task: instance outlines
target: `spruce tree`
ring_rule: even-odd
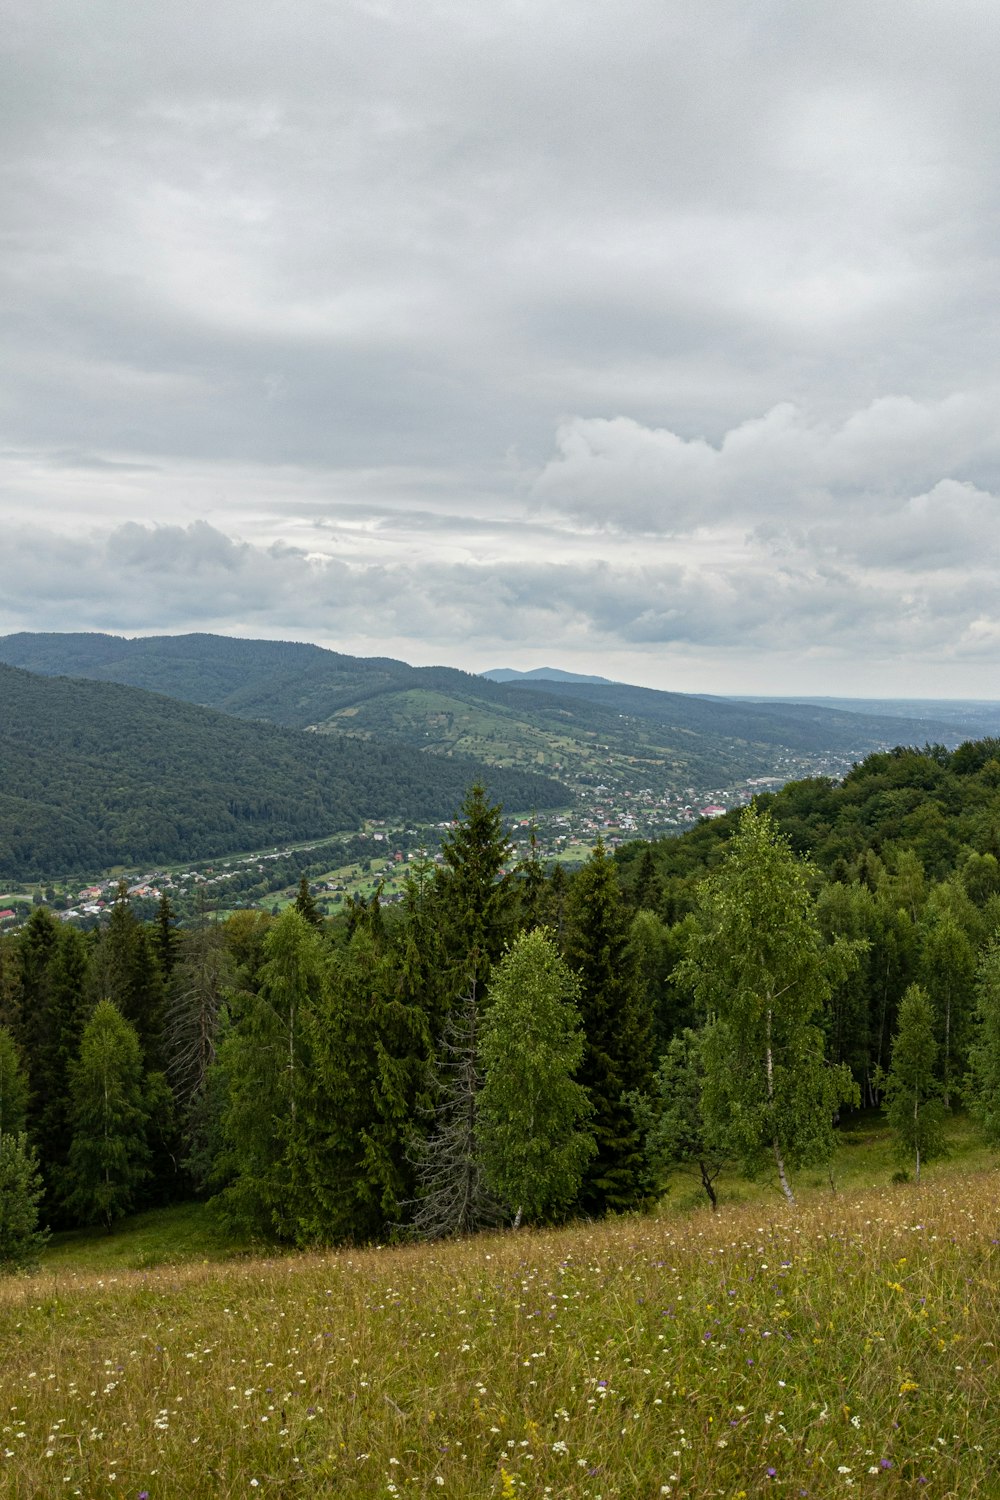
[[[477,783],[471,788],[462,805],[459,817],[440,845],[443,863],[438,875],[439,908],[448,965],[448,983],[453,995],[475,994],[479,1000],[485,999],[491,970],[512,934],[516,915],[515,887],[508,867],[512,850],[502,828],[502,807],[488,802],[484,787]]]
[[[149,1151],[146,1140],[148,1119],[144,1096],[142,1051],[134,1028],[110,1001],[100,1001],[83,1031],[79,1055],[70,1072],[72,1140],[69,1153],[64,1199],[66,1208],[80,1224],[102,1223],[109,1229],[134,1206],[137,1191],[148,1174]]]
[[[221,1121],[223,1146],[216,1174],[226,1184],[216,1200],[222,1212],[235,1227],[251,1235],[294,1240],[309,1168],[303,1162],[305,1120],[301,1109],[309,1082],[309,1028],[306,1014],[317,1007],[325,980],[326,949],[318,933],[291,905],[270,925],[263,943],[263,958],[255,990],[234,997],[234,1021],[217,1054],[228,1091]]]
[[[59,926],[47,907],[36,907],[18,939],[19,974],[19,1029],[17,1038],[30,1065],[44,1048],[49,1021],[50,967],[59,943]],[[29,1115],[29,1129],[33,1134],[36,1115],[42,1101],[33,1087]]]
[[[441,910],[440,890],[434,876],[434,866],[428,858],[415,859],[404,886],[404,925],[397,953],[399,996],[406,1005],[417,1005],[427,1019],[433,1047],[437,1046],[443,1035],[451,998]]]
[[[686,1028],[670,1040],[657,1069],[653,1094],[649,1104],[649,1123],[646,1138],[646,1151],[651,1174],[658,1183],[674,1168],[693,1174],[701,1184],[713,1210],[717,1208],[716,1180],[735,1154],[730,1140],[706,1119],[702,1105],[705,1082],[705,1030]]]
[[[438,926],[442,962],[440,979],[434,984],[440,1004],[436,1029],[438,1042],[436,1102],[426,1116],[425,1134],[413,1145],[418,1194],[411,1224],[415,1234],[428,1238],[467,1233],[498,1221],[501,1211],[485,1185],[476,1137],[477,1100],[481,1081],[478,1058],[478,1035],[488,997],[491,972],[513,931],[517,912],[516,891],[508,864],[512,850],[502,828],[502,808],[488,802],[483,785],[474,784],[463,803],[459,817],[442,842],[442,868],[436,872],[430,909]]]
[[[321,927],[323,923],[323,919],[316,901],[311,892],[307,877],[303,874],[300,878],[296,897],[294,905],[300,916],[312,926]]]
[[[168,895],[165,891],[161,896],[157,910],[154,949],[163,980],[168,983],[171,979],[178,950],[179,940],[176,916]]]
[[[333,966],[321,1000],[310,1019],[311,1080],[303,1107],[307,1114],[305,1166],[309,1187],[297,1234],[304,1241],[364,1241],[390,1234],[400,1223],[403,1202],[414,1195],[413,1170],[409,1152],[416,1114],[429,1102],[431,1043],[427,1017],[421,1008],[400,992],[394,954],[387,952],[374,933],[361,928]]]
[[[46,1210],[54,1223],[59,1220],[61,1185],[67,1164],[72,1132],[70,1117],[70,1070],[79,1053],[83,1030],[93,1008],[88,997],[89,955],[86,941],[80,932],[68,925],[60,933],[57,947],[50,963],[45,1023],[31,1067],[32,1090],[35,1101],[33,1112],[33,1141],[37,1147],[46,1188]]]
[[[18,944],[13,935],[0,932],[0,1025],[5,1025],[17,1035],[21,1035],[21,968]]]
[[[24,1132],[28,1100],[28,1085],[17,1046],[8,1027],[0,1026],[0,1139],[5,1135],[16,1136]]]
[[[487,1187],[515,1216],[515,1221],[542,1222],[560,1216],[578,1196],[584,1170],[596,1147],[588,1124],[592,1109],[585,1089],[575,1078],[583,1056],[584,1040],[576,1000],[578,984],[548,934],[538,930],[519,936],[494,972],[490,1005],[483,1020],[479,1042],[482,1086],[477,1103],[477,1144]]]
[[[663,897],[663,886],[651,844],[646,843],[639,858],[630,894],[631,904],[636,911],[645,910],[658,913]]]
[[[578,1204],[583,1211],[594,1214],[637,1207],[646,1192],[641,1132],[631,1094],[648,1092],[652,1073],[652,1019],[645,1001],[629,941],[629,916],[619,891],[615,867],[599,840],[592,857],[572,882],[566,910],[566,959],[580,983],[579,1004],[586,1045],[578,1078],[587,1090],[592,1107],[596,1152],[586,1170]]]
[[[517,926],[520,931],[530,931],[544,927],[544,911],[547,884],[544,866],[539,852],[536,827],[533,820],[530,831],[528,855],[519,861],[516,872],[517,884]]]
[[[110,999],[138,1034],[146,1068],[157,1071],[163,1068],[164,985],[151,931],[137,919],[132,907],[126,883],[121,881],[105,928],[101,932],[93,968],[93,981],[97,999]]]
[[[37,1156],[24,1134],[0,1133],[0,1275],[33,1267],[48,1237],[47,1232],[39,1229],[40,1204],[44,1190],[38,1166]]]

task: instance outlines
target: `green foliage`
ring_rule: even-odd
[[[34,1266],[48,1237],[47,1232],[39,1229],[39,1210],[44,1191],[36,1153],[28,1144],[26,1135],[6,1131],[0,1135],[0,1275]]]
[[[0,878],[33,879],[40,875],[185,860],[321,836],[360,826],[364,817],[399,817],[427,822],[447,816],[482,762],[423,755],[416,748],[343,736],[309,734],[264,723],[251,723],[205,708],[117,684],[38,677],[0,665],[5,712],[0,743]],[[532,773],[496,768],[489,773],[490,786],[512,806],[565,806],[568,794],[556,781]]]
[[[512,875],[506,868],[512,852],[503,830],[501,805],[489,802],[484,785],[473,784],[462,804],[458,819],[442,840],[443,869],[438,872],[438,909],[449,957],[448,982],[455,996],[471,988],[481,1000],[486,990],[492,965],[497,961],[511,935],[516,914],[515,890]]]
[[[309,883],[306,875],[301,875],[295,902],[296,909],[303,918],[312,925],[318,927],[322,925],[322,917],[315,899],[310,890]]]
[[[135,1028],[142,1050],[145,1068],[162,1069],[163,1026],[165,1001],[163,975],[156,956],[156,946],[159,930],[139,921],[132,907],[126,882],[119,883],[107,925],[101,929],[92,968],[92,983],[98,998],[111,1000],[126,1020]]]
[[[661,1180],[675,1166],[696,1174],[713,1208],[717,1206],[715,1181],[734,1155],[732,1144],[716,1125],[706,1119],[702,1107],[702,1098],[705,1085],[705,1032],[686,1028],[669,1042],[655,1075],[653,1095],[647,1106],[649,1117],[646,1138],[646,1150],[650,1170],[655,1180]]]
[[[302,1155],[308,1189],[295,1231],[300,1243],[361,1242],[394,1233],[403,1217],[403,1202],[414,1195],[413,1169],[408,1152],[416,1115],[429,1101],[431,1047],[428,1020],[420,1005],[399,990],[394,963],[372,933],[362,927],[339,956],[316,1008],[307,1017],[311,1074],[303,1109],[307,1114]]]
[[[295,1239],[308,1174],[303,1107],[309,1081],[309,1028],[306,1017],[318,1006],[325,979],[323,939],[291,905],[270,925],[263,942],[263,959],[254,989],[233,996],[233,1026],[219,1046],[219,1062],[229,1090],[221,1121],[223,1148],[217,1166],[217,1177],[226,1183],[217,1200],[220,1211],[237,1230],[254,1237]]]
[[[934,1071],[939,1048],[935,1038],[935,1021],[933,1007],[925,991],[917,985],[911,985],[904,995],[899,1011],[898,1029],[893,1042],[891,1065],[885,1087],[885,1114],[895,1134],[899,1154],[904,1158],[913,1157],[915,1161],[915,1178],[919,1181],[922,1163],[943,1152],[945,1108],[941,1098],[941,1088]]]
[[[70,1147],[64,1199],[67,1210],[82,1224],[101,1222],[109,1229],[132,1207],[138,1189],[148,1175],[149,1151],[146,1140],[148,1113],[144,1096],[141,1046],[133,1027],[125,1020],[112,1002],[104,1000],[97,1005],[83,1032],[79,1057],[70,1070],[72,1143]]]
[[[652,1020],[638,976],[634,952],[630,946],[628,913],[620,894],[614,865],[599,842],[590,860],[573,880],[566,910],[566,959],[579,981],[579,1006],[585,1034],[585,1047],[579,1077],[591,1100],[596,1152],[586,1171],[579,1202],[586,1212],[620,1211],[636,1207],[645,1195],[645,1171],[641,1135],[631,1095],[648,1091],[652,1073]]]
[[[768,1157],[773,1160],[785,1195],[793,1199],[787,1168],[829,1160],[834,1146],[832,1118],[839,1105],[857,1096],[847,1069],[827,1066],[820,1022],[830,991],[830,956],[820,935],[806,871],[774,828],[769,816],[752,807],[745,811],[724,863],[703,888],[699,912],[700,931],[692,944],[689,968],[703,1013],[713,1022],[705,1037],[703,1108],[706,1121],[717,1136],[731,1141],[749,1174],[760,1171]]]
[[[483,1082],[478,1101],[477,1136],[486,1182],[501,1203],[529,1222],[540,1222],[561,1215],[578,1196],[585,1165],[596,1149],[587,1125],[592,1110],[586,1090],[574,1078],[583,1057],[584,1043],[576,1002],[577,983],[548,934],[537,930],[519,937],[495,969],[490,1004],[479,1035],[479,1056]]]
[[[8,1028],[0,1026],[0,1141],[7,1134],[17,1135],[23,1132],[27,1110],[28,1086],[16,1044]]]
[[[1000,1143],[1000,938],[994,937],[980,959],[976,979],[976,1021],[974,1039],[970,1052],[969,1100],[974,1113],[981,1122],[988,1140],[995,1144]]]
[[[629,929],[629,956],[635,965],[645,1011],[652,1017],[654,1048],[657,1055],[663,1052],[672,1036],[694,1022],[694,1000],[686,981],[682,963],[696,928],[694,918],[689,916],[672,925],[667,925],[652,910],[641,909],[636,912]]]
[[[968,1041],[973,1018],[976,962],[975,948],[967,928],[974,925],[977,914],[959,883],[944,882],[932,891],[925,908],[919,968],[919,979],[931,1002],[938,1027],[939,1061],[943,1098],[946,1108],[966,1070]]]

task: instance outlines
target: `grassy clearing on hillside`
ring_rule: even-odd
[[[223,1261],[247,1252],[250,1247],[235,1240],[204,1203],[187,1203],[134,1215],[117,1226],[113,1234],[100,1227],[55,1234],[43,1251],[43,1269],[54,1274],[85,1272],[102,1273],[125,1270],[142,1270],[194,1261]]]
[[[5,1495],[110,1497],[271,1496],[615,1497],[898,1496],[1000,1496],[997,1340],[1000,1336],[1000,1176],[952,1169],[924,1185],[815,1195],[795,1213],[771,1201],[547,1232],[497,1235],[454,1244],[98,1273],[57,1269],[0,1284],[0,1488]]]

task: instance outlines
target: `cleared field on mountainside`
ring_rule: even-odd
[[[997,1337],[1000,1324],[1000,1175],[950,1170],[924,1185],[813,1194],[797,1212],[761,1201],[555,1231],[487,1236],[460,1243],[104,1272],[53,1270],[0,1284],[0,1326],[5,1354],[0,1373],[0,1489],[5,1495],[115,1497],[352,1495],[593,1497],[831,1495],[995,1496],[1000,1493]]]

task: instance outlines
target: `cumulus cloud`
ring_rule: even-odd
[[[1000,413],[995,392],[951,395],[939,402],[919,402],[907,397],[883,397],[837,423],[813,419],[789,402],[729,429],[717,445],[700,437],[688,439],[668,429],[647,427],[630,418],[572,418],[561,425],[556,436],[557,455],[544,466],[534,485],[535,496],[550,506],[609,527],[670,534],[740,522],[752,528],[797,515],[832,515],[841,504],[904,512],[916,493],[972,472],[996,472],[1000,451]]]

